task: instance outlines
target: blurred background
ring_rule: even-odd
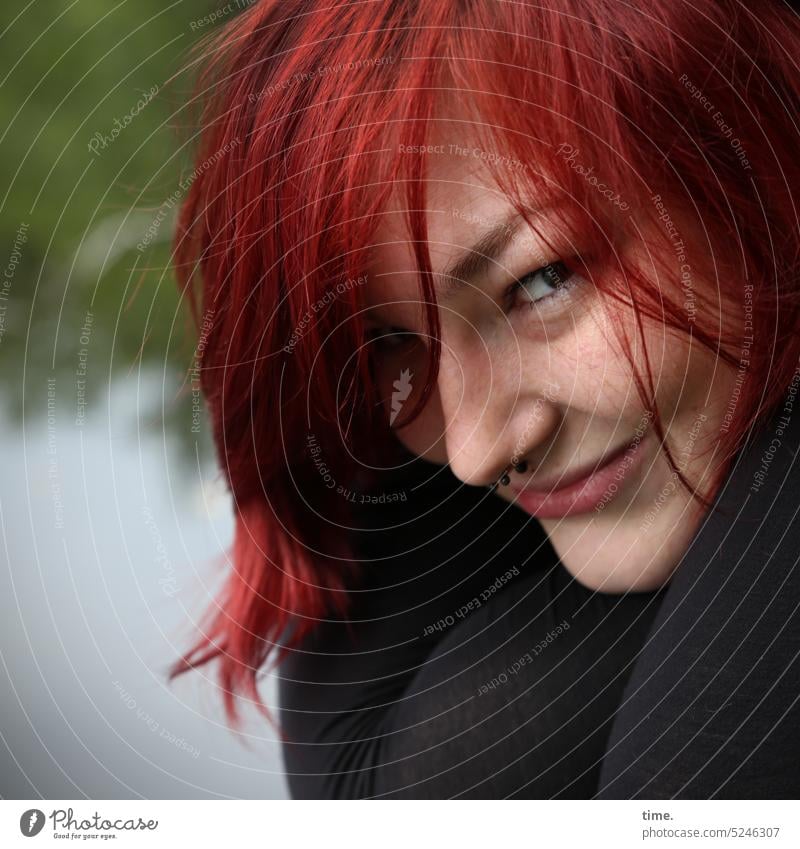
[[[170,270],[170,240],[177,210],[191,178],[193,131],[185,107],[191,92],[190,48],[249,5],[246,1],[77,0],[61,3],[34,0],[0,7],[2,125],[0,132],[0,364],[2,432],[0,502],[0,795],[4,798],[283,798],[287,793],[275,731],[252,709],[239,735],[226,728],[212,667],[167,683],[166,667],[186,649],[228,566],[225,554],[232,535],[231,504],[215,467],[207,426],[190,379],[195,338]],[[265,679],[262,697],[275,707],[274,680]]]

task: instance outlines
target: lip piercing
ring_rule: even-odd
[[[510,483],[511,479],[507,471],[506,470],[494,485],[494,487],[501,485],[506,486]],[[512,466],[517,473],[524,473],[527,469],[527,464],[524,460]]]

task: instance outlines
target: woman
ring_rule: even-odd
[[[176,232],[176,268],[203,327],[202,384],[238,519],[229,582],[198,643],[172,672],[218,659],[226,709],[235,724],[237,692],[259,701],[256,674],[273,656],[281,681],[280,725],[292,793],[313,796],[565,796],[747,793],[751,762],[799,686],[786,627],[796,594],[769,613],[772,668],[761,668],[742,630],[739,644],[716,640],[735,610],[763,615],[765,609],[742,599],[742,586],[711,569],[735,539],[736,575],[751,576],[787,541],[785,529],[748,554],[750,496],[741,470],[757,465],[796,383],[799,234],[793,190],[798,181],[798,19],[778,0],[747,6],[721,0],[638,9],[622,3],[391,2],[256,2],[204,46],[199,162]],[[790,411],[761,492],[783,485],[795,435]],[[714,738],[740,716],[734,692],[756,711],[751,736]],[[796,776],[774,763],[764,793],[797,790]],[[675,632],[687,609],[707,614],[712,600],[721,619]],[[749,662],[750,682],[701,675]],[[684,760],[673,740],[691,728]],[[786,700],[754,708],[766,692]],[[786,729],[772,739],[785,752]]]

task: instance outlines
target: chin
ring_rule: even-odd
[[[654,520],[646,523],[647,511],[630,503],[597,517],[574,516],[559,520],[540,521],[563,565],[581,584],[589,589],[610,594],[655,591],[668,583],[690,544],[704,514],[686,493],[681,493],[669,501]]]
[[[636,542],[639,526],[627,533],[620,527],[614,535],[573,532],[565,527],[552,530],[550,539],[564,567],[579,583],[591,590],[612,594],[655,591],[667,583],[677,567],[688,542],[682,535],[661,533],[657,530]]]
[[[574,562],[568,559],[561,561],[565,568],[581,584],[590,590],[611,594],[621,594],[627,592],[651,592],[663,587],[669,580],[677,563],[669,566],[652,565],[644,569],[617,563],[603,563],[596,560],[590,564]]]

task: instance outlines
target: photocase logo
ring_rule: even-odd
[[[29,809],[23,813],[20,819],[20,829],[23,835],[30,837],[36,836],[43,828],[45,821],[45,815],[40,809]]]
[[[413,376],[407,368],[401,371],[399,379],[393,382],[394,392],[392,393],[391,404],[390,425],[392,425],[400,412],[403,404],[408,398],[412,390],[411,379]]]

